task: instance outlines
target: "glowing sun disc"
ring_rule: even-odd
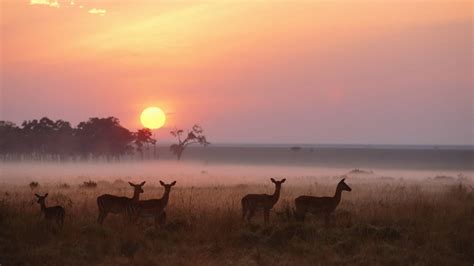
[[[145,109],[144,109],[141,114],[140,119],[141,122],[144,127],[150,129],[157,129],[163,127],[166,121],[166,116],[164,112],[160,108],[156,107],[149,107]]]

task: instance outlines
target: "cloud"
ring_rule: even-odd
[[[45,5],[51,7],[59,8],[59,2],[56,0],[30,0],[30,4],[33,5]]]
[[[88,11],[91,14],[97,14],[102,16],[105,15],[106,11],[105,9],[101,9],[93,8]]]
[[[82,5],[77,5],[76,1],[74,0],[61,1],[62,0],[30,0],[30,5],[41,5],[58,8],[60,7],[60,1],[63,2],[67,3],[71,6],[75,6],[81,9],[82,9],[86,6]],[[88,13],[96,15],[103,16],[105,15],[107,11],[106,9],[98,8],[93,8],[88,10]]]

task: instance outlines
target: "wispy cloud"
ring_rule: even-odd
[[[94,14],[101,15],[101,16],[105,15],[106,11],[105,9],[101,9],[93,8],[88,11],[90,14]]]
[[[42,5],[56,8],[65,7],[64,5],[74,7],[82,9],[86,7],[83,5],[77,5],[76,1],[74,0],[63,0],[65,1],[59,0],[30,0],[30,5]],[[103,16],[105,15],[107,11],[106,9],[98,8],[92,8],[88,10],[88,13],[95,15]],[[59,3],[61,2],[62,4]]]
[[[56,0],[30,0],[30,4],[33,5],[45,5],[47,6],[59,8],[59,2]]]

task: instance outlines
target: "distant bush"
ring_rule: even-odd
[[[450,181],[454,180],[454,177],[442,175],[438,175],[434,177],[435,180],[442,181]]]
[[[85,188],[95,188],[97,187],[97,183],[91,180],[87,181],[84,181],[82,186],[80,187]]]
[[[293,146],[295,147],[291,147],[290,150],[296,152],[303,150],[302,149],[302,148],[298,146]]]
[[[69,189],[70,187],[70,185],[66,183],[63,183],[59,185],[59,188],[64,189]]]
[[[348,173],[355,174],[372,174],[375,173],[371,170],[364,170],[356,168],[352,170]]]
[[[29,185],[30,189],[34,190],[35,189],[39,187],[39,183],[34,181],[32,181]]]

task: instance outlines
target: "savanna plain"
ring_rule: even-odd
[[[70,163],[65,165],[42,163],[12,163],[3,165],[0,192],[0,265],[325,265],[472,265],[474,261],[474,182],[471,171],[401,171],[393,170],[296,167],[219,165],[176,163]],[[153,219],[141,218],[131,224],[124,215],[108,215],[102,227],[97,224],[98,210],[96,198],[103,193],[132,197],[133,189],[127,181],[138,183],[146,180],[140,199],[161,198],[164,190],[158,180],[166,182],[178,181],[170,193],[166,223],[156,228]],[[308,215],[303,223],[294,218],[294,199],[300,195],[333,196],[338,182],[344,177],[352,192],[343,191],[341,201],[327,226],[322,216]],[[262,212],[258,212],[249,223],[242,221],[241,198],[250,193],[273,193],[275,189],[270,177],[288,179],[282,186],[280,198],[270,213],[270,224],[264,225]],[[61,205],[67,210],[63,229],[42,219],[35,195],[49,193],[46,202],[47,206]]]

